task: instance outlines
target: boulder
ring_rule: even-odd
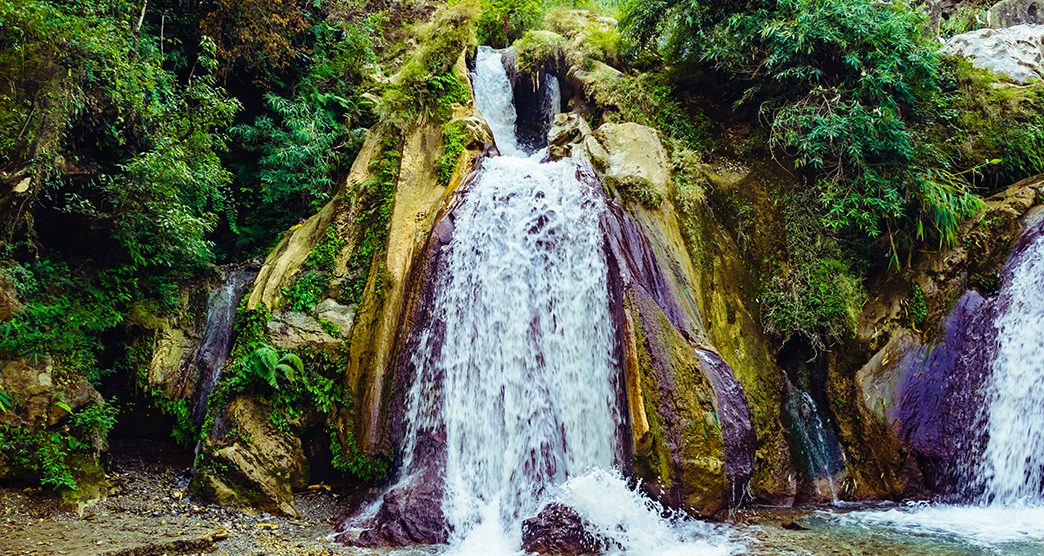
[[[655,129],[645,126],[630,122],[626,123],[606,123],[599,127],[595,133],[595,137],[604,149],[605,153],[591,153],[596,167],[603,169],[602,177],[605,184],[648,207],[658,207],[668,194],[671,183],[670,164],[665,150]]]
[[[0,370],[0,387],[10,396],[14,403],[14,407],[6,412],[0,413],[0,424],[11,426],[23,426],[35,431],[53,427],[70,414],[61,404],[74,411],[93,403],[100,405],[104,403],[102,397],[91,385],[81,378],[58,381],[53,375],[53,361],[47,356],[33,362],[28,356],[2,363]]]
[[[255,509],[294,516],[298,515],[293,499],[293,490],[306,488],[308,481],[308,464],[299,438],[284,433],[276,428],[269,419],[272,409],[265,401],[250,397],[237,397],[217,417],[206,444],[208,454],[196,471],[192,484],[193,491],[221,504]]]
[[[946,53],[968,59],[975,66],[1004,76],[1017,83],[1024,84],[1044,78],[1044,25],[1034,24],[1023,24],[999,29],[982,29],[968,32],[953,37],[946,42],[944,49]]]
[[[345,306],[332,299],[326,299],[317,304],[314,310],[317,317],[321,323],[325,321],[335,326],[341,334],[346,334],[351,331],[354,321],[356,310],[355,306]]]
[[[847,457],[847,471],[852,475],[853,497],[868,499],[893,498],[951,491],[961,479],[962,457],[969,450],[967,433],[978,414],[980,399],[975,397],[988,364],[987,346],[991,344],[993,300],[988,284],[996,283],[1018,237],[1026,235],[1034,208],[1044,197],[1044,175],[1021,181],[985,201],[988,208],[963,226],[960,242],[942,251],[926,250],[915,255],[910,266],[901,272],[884,274],[868,286],[869,295],[860,316],[854,339],[829,354],[827,397],[835,402],[834,416]],[[922,325],[914,329],[907,309],[914,284],[923,292],[927,309]]]
[[[1004,28],[1022,24],[1044,24],[1044,0],[1002,0],[987,11],[987,22],[991,28]]]
[[[556,114],[547,138],[550,158],[556,160],[573,156],[575,145],[582,142],[591,135],[592,131],[585,119],[580,115],[574,112]]]
[[[522,549],[528,553],[569,556],[601,553],[606,544],[590,533],[581,517],[573,508],[557,503],[547,504],[535,517],[524,520],[522,524]]]
[[[310,352],[314,353],[324,351],[328,348],[338,348],[343,345],[342,339],[331,336],[323,327],[319,320],[312,316],[301,312],[274,313],[272,318],[266,325],[269,338],[274,347],[296,352]],[[328,304],[326,314],[332,313]]]

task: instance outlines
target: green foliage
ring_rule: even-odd
[[[31,431],[27,426],[0,425],[0,449],[17,475],[37,480],[40,484],[54,490],[65,489],[77,490],[77,484],[70,458],[79,453],[85,453],[95,445],[94,439],[105,438],[116,422],[116,408],[110,403],[88,405],[72,413],[60,429]]]
[[[770,142],[774,149],[791,157],[816,193],[825,222],[833,229],[850,230],[873,238],[887,233],[894,254],[896,234],[923,236],[925,221],[940,241],[952,241],[958,219],[970,215],[978,206],[968,181],[940,179],[939,169],[961,176],[929,134],[942,117],[938,107],[947,103],[941,92],[941,58],[922,12],[903,1],[881,4],[870,0],[798,0],[729,2],[688,0],[657,0],[629,4],[622,23],[636,43],[680,63],[706,62],[748,82],[740,102],[757,102],[770,128]]]
[[[865,297],[861,277],[852,266],[858,258],[852,250],[843,248],[824,227],[807,198],[808,191],[783,197],[778,202],[782,209],[787,237],[779,266],[771,271],[761,287],[762,323],[766,331],[781,340],[786,340],[795,335],[803,336],[819,349],[827,347],[824,338],[844,338],[853,331]]]
[[[250,379],[263,381],[274,390],[279,390],[279,383],[295,382],[298,376],[304,376],[304,367],[301,358],[292,353],[281,354],[271,346],[263,345],[258,347],[252,352],[245,363],[245,368]]]
[[[312,269],[327,272],[333,271],[337,255],[346,242],[338,233],[337,227],[331,224],[324,233],[323,237],[313,250],[309,255],[304,264],[304,268],[309,270]]]
[[[70,451],[67,438],[57,431],[44,431],[30,432],[26,427],[13,427],[0,424],[0,451],[6,455],[14,469],[19,473],[37,478],[41,485],[57,490],[62,488],[75,490],[77,485],[67,461],[70,455]]]
[[[447,119],[451,114],[453,104],[467,103],[471,98],[470,87],[454,73],[454,65],[466,47],[474,45],[474,22],[479,13],[475,0],[463,0],[454,5],[441,7],[428,25],[422,27],[418,33],[419,45],[415,52],[403,65],[383,94],[380,111],[382,118],[404,129],[420,118]]]
[[[912,287],[910,296],[907,302],[906,310],[909,318],[911,327],[917,330],[921,329],[924,325],[928,315],[928,305],[926,296],[919,284],[915,282]]]
[[[112,400],[108,403],[88,405],[72,414],[69,420],[72,426],[78,428],[85,435],[101,438],[106,438],[115,425],[118,412]]]
[[[389,137],[382,143],[380,156],[371,163],[372,178],[361,184],[357,193],[359,203],[362,208],[356,222],[361,232],[347,266],[349,278],[344,283],[342,296],[347,303],[357,303],[361,301],[371,268],[379,255],[385,248],[397,181],[401,154],[399,150],[400,143],[398,137]]]
[[[379,481],[386,477],[390,468],[390,460],[381,456],[371,457],[365,456],[358,448],[354,435],[350,431],[347,435],[346,441],[342,444],[339,440],[336,432],[330,431],[330,447],[332,455],[331,463],[334,468],[343,473],[348,473],[362,481],[371,482]]]
[[[265,110],[250,123],[236,126],[233,131],[248,154],[258,157],[258,168],[243,169],[239,178],[240,189],[237,200],[242,214],[235,225],[246,247],[267,247],[274,230],[281,230],[317,210],[331,198],[335,191],[335,182],[345,173],[361,147],[366,129],[375,121],[372,106],[365,96],[370,77],[369,69],[376,61],[374,44],[381,32],[383,20],[377,13],[355,21],[335,23],[324,19],[312,27],[316,47],[305,57],[307,70],[288,95],[265,93]]]
[[[323,299],[325,298],[330,288],[330,277],[327,273],[310,272],[296,279],[290,288],[282,290],[289,307],[293,311],[303,312],[310,310]]]
[[[49,256],[43,256],[27,264],[10,263],[5,271],[13,280],[17,292],[23,303],[23,311],[14,318],[0,325],[0,359],[11,359],[25,357],[35,364],[46,356],[52,356],[57,370],[65,372],[80,373],[96,385],[110,370],[99,367],[99,354],[104,350],[100,335],[122,322],[121,306],[129,300],[129,288],[124,276],[116,272],[105,272],[93,275],[75,274],[65,262]]]
[[[992,73],[976,68],[966,61],[958,59],[946,68],[952,76],[954,89],[952,94],[957,115],[954,120],[960,131],[953,140],[958,141],[957,149],[963,160],[970,164],[980,165],[983,181],[1002,185],[1044,172],[1044,82],[1036,82],[1025,85],[1015,85]],[[982,169],[983,161],[997,162]],[[981,177],[976,173],[971,177]]]
[[[0,414],[5,414],[9,409],[14,407],[14,402],[12,398],[8,393],[1,389],[0,390]]]
[[[476,32],[480,43],[497,48],[503,48],[509,46],[524,35],[526,31],[537,26],[543,18],[545,6],[541,0],[481,0],[481,14],[476,24]]]
[[[460,157],[467,145],[468,139],[464,131],[464,123],[459,121],[453,121],[444,125],[442,129],[443,144],[442,153],[435,161],[437,182],[444,187],[448,185],[458,165]]]
[[[289,207],[292,213],[299,213],[306,209],[317,211],[329,198],[333,188],[332,171],[336,163],[335,147],[345,133],[335,115],[313,98],[286,99],[269,92],[264,98],[270,114],[259,116],[252,125],[237,126],[233,132],[248,145],[256,146],[260,156],[260,190],[262,206],[271,207]]]

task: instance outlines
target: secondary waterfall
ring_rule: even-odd
[[[844,456],[833,430],[825,426],[814,400],[810,394],[788,383],[786,387],[786,407],[789,427],[796,443],[801,448],[797,456],[808,477],[814,497],[836,503],[838,499],[838,489],[833,478],[844,470]]]
[[[1006,269],[998,300],[1002,309],[994,324],[997,331],[997,345],[987,392],[986,415],[988,440],[983,458],[982,479],[985,485],[985,501],[993,504],[1040,503],[1044,500],[1044,235],[1038,234],[1012,261],[1010,268]]]

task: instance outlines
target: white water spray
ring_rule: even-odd
[[[1037,235],[1019,256],[1013,267],[1006,273],[1010,280],[1003,284],[999,296],[1003,310],[994,323],[997,333],[997,352],[993,364],[986,403],[989,439],[985,450],[982,475],[986,488],[985,496],[994,505],[1041,504],[1044,485],[1044,235]]]

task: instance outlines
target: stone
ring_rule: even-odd
[[[325,321],[330,323],[337,327],[341,334],[349,334],[353,326],[356,310],[355,306],[345,306],[332,299],[325,299],[315,306],[314,311],[320,322]]]
[[[99,404],[104,403],[100,394],[88,383],[81,378],[63,381],[57,385],[53,377],[53,361],[48,357],[43,357],[34,363],[27,356],[4,363],[0,371],[0,384],[15,404],[13,409],[0,414],[0,424],[15,426],[27,426],[33,431],[54,427],[70,413],[54,402],[60,401],[73,411],[92,403]]]
[[[1044,24],[1044,0],[1002,0],[987,11],[987,22],[991,28],[1003,28],[1023,24]]]
[[[339,347],[343,344],[341,340],[332,336],[325,331],[319,321],[313,316],[299,312],[275,313],[266,326],[271,343],[274,347],[294,351],[308,351],[317,352],[333,347]],[[331,314],[329,305],[326,313]]]
[[[211,451],[204,464],[199,467],[191,483],[191,490],[221,504],[250,508],[297,517],[298,513],[293,500],[293,491],[306,488],[308,481],[308,464],[299,438],[280,432],[269,420],[271,409],[267,402],[250,397],[238,397],[219,415],[203,449]]]
[[[784,529],[794,531],[804,531],[809,529],[805,526],[794,520],[790,519],[786,519],[781,522],[781,527]]]
[[[528,553],[559,555],[577,555],[601,553],[607,544],[589,532],[582,518],[574,509],[559,503],[547,504],[535,517],[524,520],[522,524],[522,549]]]
[[[981,29],[954,36],[946,42],[944,49],[946,53],[965,58],[977,67],[995,72],[1019,84],[1025,84],[1044,78],[1044,25],[1023,24],[999,29]]]
[[[547,137],[549,154],[553,160],[557,160],[573,156],[573,145],[582,142],[591,135],[592,131],[585,119],[580,115],[574,112],[557,114],[553,122]]]
[[[24,193],[28,191],[30,187],[31,183],[31,177],[26,177],[21,180],[12,188],[12,192],[18,194]]]
[[[594,158],[595,165],[605,169],[602,176],[605,184],[648,207],[658,207],[668,195],[671,182],[670,166],[666,152],[655,129],[634,123],[605,123],[594,134],[605,151],[604,159]]]

